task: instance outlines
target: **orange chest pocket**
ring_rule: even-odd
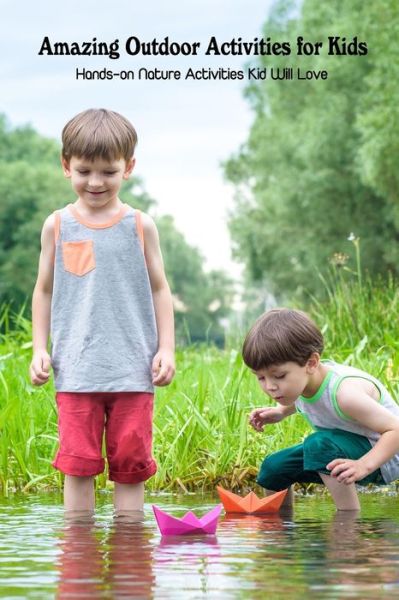
[[[78,276],[82,276],[96,268],[94,249],[94,245],[93,240],[84,240],[82,241],[78,241],[62,242],[62,252],[64,268],[67,271]]]

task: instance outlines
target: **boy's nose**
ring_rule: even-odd
[[[91,175],[90,175],[88,183],[89,183],[89,186],[94,187],[100,187],[102,184],[102,179],[99,175],[93,174]]]
[[[277,389],[277,385],[275,383],[266,381],[266,388],[267,392],[272,392],[276,390]]]

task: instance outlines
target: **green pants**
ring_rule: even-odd
[[[267,489],[277,491],[284,489],[297,482],[312,483],[323,483],[318,473],[331,474],[325,467],[328,463],[337,458],[359,459],[371,449],[371,444],[367,438],[353,433],[337,429],[322,429],[308,436],[303,443],[296,445],[272,454],[263,461],[257,479],[257,483]],[[372,483],[377,484],[385,484],[381,473],[378,469],[357,483],[362,484]]]

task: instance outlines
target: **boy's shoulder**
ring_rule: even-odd
[[[144,232],[146,235],[150,234],[150,235],[157,231],[157,228],[153,218],[147,213],[144,212],[140,210],[139,213]]]
[[[44,221],[42,228],[42,233],[44,234],[48,232],[49,233],[54,233],[57,218],[55,212],[54,212],[50,214],[49,214]]]
[[[63,208],[55,210],[46,217],[43,224],[41,234],[42,242],[50,241],[55,242],[59,234],[60,229],[61,217],[61,212],[67,207],[63,207]]]
[[[43,226],[50,227],[54,227],[57,221],[61,217],[61,213],[66,210],[68,205],[66,205],[56,209],[55,209],[46,217],[44,221]]]
[[[373,377],[372,375],[354,366],[336,362],[333,360],[327,359],[329,360],[322,360],[322,362],[327,368],[338,376],[344,378],[351,377],[363,377],[368,379]]]
[[[352,399],[365,394],[372,396],[376,396],[375,400],[383,395],[387,395],[388,393],[385,387],[380,380],[371,374],[365,371],[353,366],[343,364],[339,364],[333,369],[337,376],[336,380],[333,383],[334,392],[343,410],[346,403],[351,403]]]
[[[144,224],[154,224],[154,220],[153,219],[149,214],[145,212],[140,209],[133,209],[136,211],[140,213],[143,223]],[[134,208],[133,206],[132,208]]]

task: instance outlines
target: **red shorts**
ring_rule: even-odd
[[[152,455],[152,428],[153,394],[144,392],[121,392],[91,393],[57,392],[56,397],[58,409],[59,447],[53,466],[65,474],[77,476],[93,476],[103,472],[105,463],[102,453],[102,445],[104,430],[106,451],[109,469],[109,479],[121,483],[138,483],[149,479],[156,471],[157,467]]]

